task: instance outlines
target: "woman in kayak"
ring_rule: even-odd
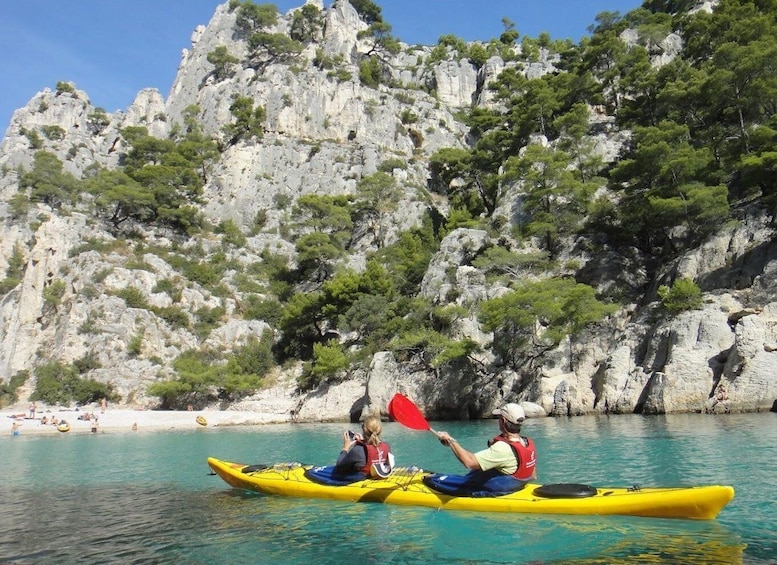
[[[368,416],[362,424],[362,434],[353,434],[350,430],[343,433],[343,447],[336,462],[333,475],[350,478],[353,476],[359,479],[369,476],[376,478],[382,478],[388,475],[393,465],[393,455],[390,450],[389,444],[381,440],[382,426],[380,418],[376,416]]]
[[[521,427],[525,417],[525,412],[519,404],[509,403],[494,411],[493,415],[498,416],[500,434],[488,442],[486,449],[473,453],[464,448],[446,432],[438,432],[438,437],[443,444],[449,446],[457,458],[470,471],[456,486],[464,489],[498,492],[510,492],[522,488],[525,483],[536,478],[536,451],[533,441],[520,435]]]

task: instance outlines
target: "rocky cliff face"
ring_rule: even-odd
[[[289,208],[300,196],[352,194],[358,180],[376,172],[383,161],[400,157],[408,166],[391,173],[403,190],[402,202],[391,218],[388,242],[400,231],[416,225],[429,207],[446,212],[446,199],[427,191],[428,158],[441,147],[465,147],[467,128],[455,118],[459,108],[492,103],[486,86],[509,64],[494,56],[480,68],[457,58],[425,65],[432,48],[405,46],[388,62],[393,86],[365,87],[358,80],[358,60],[371,47],[358,33],[367,27],[349,3],[342,1],[322,12],[320,35],[294,63],[272,61],[260,68],[239,67],[232,76],[218,77],[206,56],[220,45],[242,59],[248,50],[227,4],[219,6],[208,26],[194,30],[191,48],[184,51],[174,86],[166,101],[155,90],[141,91],[128,111],[109,115],[93,106],[85,92],[43,90],[14,115],[0,147],[0,269],[5,270],[16,247],[24,249],[23,280],[0,300],[0,380],[53,358],[68,364],[89,354],[99,363],[87,376],[113,384],[128,404],[150,406],[156,401],[146,395],[146,385],[173,374],[171,362],[180,352],[207,345],[226,352],[272,326],[239,317],[240,290],[232,285],[228,296],[216,296],[195,283],[185,284],[177,303],[191,318],[202,308],[224,308],[224,319],[205,339],[187,327],[171,325],[149,308],[133,308],[115,294],[125,288],[139,289],[151,307],[171,307],[171,295],[157,290],[161,282],[180,279],[181,275],[159,251],[175,244],[157,231],[142,233],[148,251],[132,258],[121,244],[113,251],[87,249],[86,242],[115,240],[101,223],[80,210],[56,211],[39,204],[24,218],[16,217],[10,203],[18,191],[20,172],[33,166],[30,132],[58,126],[62,135],[41,138],[39,147],[58,156],[67,172],[83,179],[95,164],[110,169],[119,166],[127,147],[120,130],[128,126],[145,126],[153,136],[166,137],[195,103],[204,132],[215,137],[231,119],[230,106],[235,96],[250,96],[267,110],[264,138],[226,147],[206,179],[202,211],[215,223],[231,218],[247,234],[260,212],[266,217],[263,227],[231,258],[246,265],[257,261],[267,247],[294,260],[294,245],[282,235]],[[495,366],[490,353],[481,354],[476,364],[434,371],[400,363],[387,352],[375,354],[369,369],[305,395],[295,389],[298,366],[275,371],[266,389],[234,406],[277,415],[278,421],[358,418],[364,411],[384,406],[397,389],[412,395],[432,418],[475,418],[486,414],[503,400],[524,401],[530,414],[653,413],[717,410],[766,410],[777,400],[777,306],[775,282],[777,251],[771,217],[748,217],[667,267],[655,285],[684,275],[699,282],[706,294],[703,309],[669,317],[657,310],[655,289],[588,335],[563,342],[540,366],[522,375]],[[471,258],[494,242],[495,236],[480,230],[459,229],[446,236],[423,279],[422,296],[439,304],[455,303],[469,307],[506,291],[471,265]],[[573,254],[589,284],[601,288],[615,283],[643,287],[647,282],[638,256]],[[608,126],[591,130],[602,158],[612,161],[628,134]],[[458,321],[457,332],[485,346],[491,341],[473,316]],[[337,79],[311,62],[322,55],[337,61],[350,79]],[[182,244],[206,255],[222,249],[219,240],[207,238]],[[353,249],[347,263],[357,269],[363,266],[369,246]],[[542,74],[554,68],[550,57],[523,69],[526,74]],[[63,280],[65,289],[56,304],[46,300],[46,289]],[[268,31],[288,34],[294,9]],[[729,400],[713,406],[714,388],[727,383]],[[507,218],[520,192],[516,186],[504,205]],[[609,124],[607,117],[592,113],[592,124]],[[668,38],[663,53],[676,49],[676,38]],[[409,110],[417,118],[410,123],[401,116]]]

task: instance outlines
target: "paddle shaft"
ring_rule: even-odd
[[[439,433],[435,430],[433,428],[429,427],[428,429],[431,433],[435,435],[435,437],[439,440],[440,438]],[[450,441],[455,443],[459,443],[458,442],[455,438],[451,437],[450,436]]]

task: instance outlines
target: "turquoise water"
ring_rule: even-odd
[[[704,522],[639,518],[511,515],[445,512],[432,509],[271,497],[235,491],[210,473],[205,461],[208,456],[249,463],[293,461],[326,465],[336,459],[345,425],[284,425],[244,428],[203,428],[187,433],[142,432],[115,434],[0,437],[0,563],[274,563],[397,563],[527,563],[538,564],[685,563],[777,563],[777,414],[691,415],[659,417],[627,416],[529,420],[523,431],[538,444],[541,482],[580,482],[603,486],[668,486],[710,483],[734,485],[737,495],[716,520]],[[407,430],[390,422],[383,431],[402,465],[414,464],[434,471],[462,472],[451,453],[428,433]],[[465,447],[478,450],[495,431],[494,421],[471,423],[431,423],[435,428],[450,431]]]

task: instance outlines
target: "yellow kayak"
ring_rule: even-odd
[[[268,494],[307,498],[317,498],[356,502],[375,502],[411,506],[422,506],[441,509],[486,512],[595,515],[619,515],[706,520],[714,519],[735,495],[732,486],[652,487],[609,488],[562,484],[552,485],[528,484],[520,491],[498,496],[480,497],[446,495],[431,489],[422,480],[432,474],[414,467],[396,467],[386,479],[365,479],[342,486],[323,485],[310,479],[311,473],[319,468],[294,462],[271,465],[249,465],[208,458],[207,462],[213,471],[232,487]]]

